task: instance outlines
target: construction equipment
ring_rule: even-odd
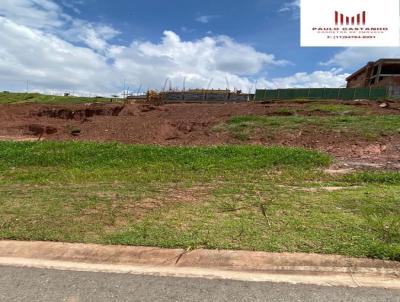
[[[151,90],[147,92],[147,103],[154,105],[162,105],[164,103],[163,100],[162,94],[158,93],[157,91]]]

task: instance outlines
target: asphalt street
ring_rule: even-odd
[[[281,283],[265,283],[224,280],[216,280],[193,278],[179,278],[147,276],[124,274],[81,272],[11,267],[0,266],[0,301],[27,301],[31,302],[38,301],[44,302],[65,301],[71,302],[90,301],[178,301],[268,301],[321,301],[325,302],[332,301],[358,301],[362,302],[377,301],[400,301],[400,291],[368,288],[323,287],[304,285],[293,285]]]

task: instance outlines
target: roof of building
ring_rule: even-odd
[[[375,61],[371,61],[369,62],[364,66],[346,78],[346,81],[349,81],[360,74],[361,73],[367,68],[372,65],[377,65],[381,63],[393,63],[400,64],[400,59],[396,58],[383,58],[373,62]]]

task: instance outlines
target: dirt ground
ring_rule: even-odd
[[[226,131],[215,131],[215,126],[227,121],[230,117],[243,115],[278,116],[291,114],[279,109],[286,108],[295,109],[299,115],[316,116],[328,115],[333,113],[317,110],[312,111],[302,110],[305,106],[300,102],[270,102],[266,103],[205,104],[172,104],[157,106],[142,104],[119,104],[49,105],[28,104],[8,105],[0,105],[0,140],[8,139],[25,141],[30,140],[65,140],[110,142],[111,141],[134,144],[185,145],[250,144],[297,146],[325,151],[335,156],[339,162],[337,166],[341,168],[358,166],[363,167],[400,169],[400,134],[382,136],[372,141],[363,137],[351,136],[332,131],[325,131],[311,126],[294,133],[280,133],[269,136],[253,134],[245,143]],[[367,109],[374,114],[400,115],[400,102],[393,102],[384,108],[379,106],[379,103],[366,101],[358,102],[347,102],[325,101],[312,104],[350,104],[355,107]]]

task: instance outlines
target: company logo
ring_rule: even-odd
[[[365,25],[366,23],[366,11],[364,11],[361,13],[360,13],[355,16],[346,16],[343,14],[337,11],[335,11],[335,24],[336,26],[341,25]]]
[[[317,46],[328,47],[367,47],[374,46],[379,47],[396,46],[400,46],[399,18],[400,0],[335,0],[301,0],[301,45],[307,47],[313,47]]]

